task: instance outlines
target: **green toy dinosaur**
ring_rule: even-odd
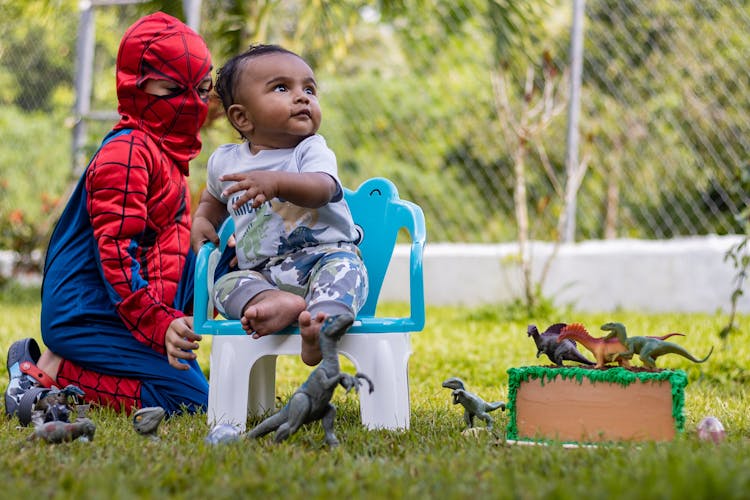
[[[480,397],[466,390],[465,385],[462,380],[456,377],[451,377],[443,382],[442,387],[452,389],[453,404],[461,404],[464,408],[464,420],[467,425],[467,429],[474,428],[474,416],[485,422],[487,430],[492,431],[494,421],[488,413],[497,409],[505,410],[506,406],[504,402],[495,402],[489,403],[485,401]]]
[[[611,332],[603,338],[609,339],[615,337],[629,350],[615,355],[620,357],[631,358],[634,354],[638,354],[640,359],[645,367],[652,369],[656,368],[655,362],[656,358],[665,354],[678,354],[696,363],[703,363],[709,358],[713,351],[713,347],[703,359],[697,359],[685,349],[677,344],[653,337],[639,336],[628,337],[625,326],[622,323],[610,322],[601,326],[601,330]]]

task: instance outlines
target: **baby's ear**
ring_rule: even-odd
[[[241,104],[232,104],[228,109],[226,114],[231,124],[246,137],[253,131],[254,125],[246,109]]]

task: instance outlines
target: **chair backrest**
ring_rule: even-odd
[[[399,198],[395,185],[386,178],[373,178],[363,182],[356,191],[345,189],[345,198],[349,205],[360,236],[358,241],[368,273],[369,283],[368,297],[349,333],[391,333],[420,331],[424,328],[425,312],[422,259],[426,236],[424,216],[420,207],[413,203]],[[209,289],[214,280],[214,272],[221,258],[229,258],[230,254],[222,255],[234,230],[232,219],[228,217],[219,230],[220,243],[218,252],[211,242],[204,244],[197,256],[195,267],[194,316],[194,328],[197,333],[216,335],[245,335],[237,320],[213,319],[214,307]],[[387,270],[391,260],[397,237],[402,228],[412,238],[409,253],[409,296],[410,314],[404,317],[383,317],[375,315],[379,296]]]
[[[375,315],[378,299],[393,252],[399,231],[404,227],[411,231],[412,221],[411,209],[407,206],[411,203],[400,199],[396,187],[389,179],[377,177],[366,180],[355,192],[345,187],[344,195],[360,236],[357,243],[362,253],[363,260],[368,271],[369,291],[367,300],[359,312],[359,316],[371,317]],[[221,250],[223,251],[229,238],[234,232],[233,220],[229,217],[220,230]]]
[[[383,178],[373,178],[365,181],[355,192],[345,188],[345,198],[350,208],[354,222],[360,234],[359,246],[368,272],[369,286],[369,294],[366,302],[360,311],[360,316],[374,316],[378,299],[382,286],[393,252],[399,230],[403,227],[398,219],[399,212],[398,207],[402,202],[399,198],[397,188],[390,180]]]

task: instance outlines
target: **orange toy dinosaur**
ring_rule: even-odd
[[[630,367],[630,361],[621,356],[617,356],[627,351],[624,345],[616,338],[607,339],[603,338],[593,338],[581,323],[572,323],[563,328],[558,337],[558,343],[566,339],[571,339],[581,344],[594,355],[596,362],[595,368],[601,368],[607,363],[616,361],[621,366],[626,368]]]

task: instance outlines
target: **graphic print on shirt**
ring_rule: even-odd
[[[284,255],[305,247],[319,245],[317,235],[324,233],[326,228],[312,229],[318,222],[318,211],[297,206],[289,202],[274,199],[253,210],[248,202],[236,210],[232,210],[232,215],[243,214],[252,214],[254,218],[237,242],[237,249],[247,255],[262,255],[262,246],[265,241],[268,245],[268,237],[276,235],[275,248],[275,255]]]
[[[326,228],[313,229],[318,223],[319,218],[317,209],[309,209],[286,202],[281,202],[275,199],[276,203],[273,206],[275,212],[279,214],[284,221],[285,232],[286,236],[281,235],[277,255],[284,255],[308,246],[316,246],[320,243],[316,236],[324,232]]]

